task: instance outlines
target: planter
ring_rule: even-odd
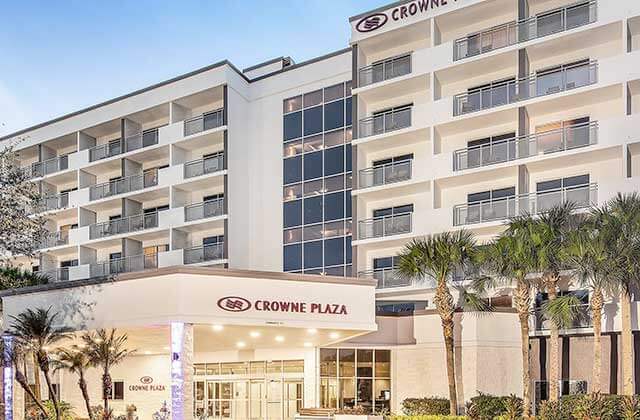
[[[375,415],[353,415],[341,414],[337,414],[334,416],[334,420],[383,420],[383,416]]]

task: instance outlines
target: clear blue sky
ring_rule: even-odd
[[[49,1],[22,0],[4,2],[0,16],[0,136],[26,127],[126,93],[227,58],[241,69],[271,58],[288,55],[300,62],[347,46],[350,33],[347,17],[387,4],[392,0],[182,0],[178,1],[126,0],[81,0]]]

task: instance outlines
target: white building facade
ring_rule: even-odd
[[[447,394],[440,321],[432,306],[432,281],[407,281],[393,276],[394,257],[413,237],[465,228],[487,242],[502,230],[504,221],[522,212],[536,213],[565,200],[587,207],[602,204],[619,192],[637,191],[640,184],[640,138],[635,137],[640,116],[640,5],[633,0],[418,0],[398,2],[351,18],[351,47],[297,65],[286,56],[239,71],[227,60],[2,138],[2,145],[16,144],[22,164],[45,195],[43,214],[51,231],[37,260],[18,258],[18,263],[47,274],[53,282],[45,288],[3,295],[5,323],[23,308],[49,304],[66,313],[76,304],[88,309],[87,319],[64,318],[80,331],[112,326],[127,330],[139,353],[113,372],[120,391],[113,399],[121,412],[132,402],[146,419],[166,400],[172,401],[175,418],[291,418],[300,407],[362,406],[399,412],[404,398]],[[502,395],[521,392],[519,332],[507,290],[491,296],[500,310],[484,317],[459,316],[456,339],[459,401],[466,401],[479,391]],[[563,336],[562,390],[588,386],[590,376],[589,325],[578,325]],[[609,362],[609,391],[620,390],[619,325],[615,301],[605,315],[605,356]],[[537,400],[546,398],[547,334],[544,323],[533,319],[532,378]],[[73,377],[61,373],[59,382],[62,398],[82,407]],[[588,292],[565,286],[588,304]],[[225,297],[243,310],[227,313]],[[185,387],[173,394],[178,370]]]

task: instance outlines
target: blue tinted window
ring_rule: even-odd
[[[323,263],[322,252],[322,241],[316,241],[314,242],[309,242],[304,244],[304,268],[313,268],[322,267]]]
[[[328,194],[324,196],[325,204],[325,221],[338,220],[344,218],[344,192],[337,192],[339,193]]]
[[[308,198],[304,200],[304,224],[310,224],[320,222],[322,221],[323,207],[323,200],[322,195],[318,197],[314,197]]]
[[[284,160],[283,172],[283,176],[284,184],[288,184],[302,181],[302,156],[296,156],[298,157],[289,158]]]
[[[338,100],[325,105],[324,110],[324,127],[325,131],[327,131],[342,127],[344,126],[344,100]]]
[[[344,238],[335,238],[335,239],[324,240],[324,252],[325,250],[324,260],[325,266],[344,264]]]
[[[350,145],[346,147],[345,154],[346,168],[346,172],[348,172],[352,171],[352,149]]]
[[[317,107],[304,110],[304,135],[306,136],[322,132],[323,127],[322,118],[322,105]]]
[[[304,179],[308,180],[317,178],[322,177],[323,169],[323,154],[322,150],[317,152],[311,153],[304,155]]]
[[[302,112],[295,112],[284,116],[284,139],[285,141],[301,137],[302,135]]]
[[[284,247],[283,258],[285,271],[298,270],[302,268],[302,244],[296,244],[294,245],[288,245]]]
[[[325,157],[325,162],[324,175],[327,176],[343,173],[344,171],[344,146],[340,146],[329,149],[324,151]]]
[[[352,262],[352,236],[348,236],[344,239],[346,239],[346,256],[345,260],[347,264],[351,264]]]
[[[284,202],[283,223],[285,228],[302,225],[302,200],[298,200],[294,201]]]
[[[352,216],[352,204],[351,191],[349,190],[347,191],[346,192],[346,196],[345,198],[346,202],[346,206],[345,217],[347,218],[351,218]]]
[[[352,125],[352,98],[350,97],[348,98],[347,98],[345,102],[346,111],[346,116],[345,121],[346,119],[345,125],[348,126]]]

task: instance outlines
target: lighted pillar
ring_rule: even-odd
[[[172,420],[193,420],[193,325],[174,321],[171,325],[171,396],[172,400],[171,409]]]
[[[2,338],[4,346],[3,357],[3,390],[4,420],[22,420],[24,417],[23,394],[22,390],[17,385],[14,379],[14,368],[11,355],[14,343],[14,337],[5,334]]]

